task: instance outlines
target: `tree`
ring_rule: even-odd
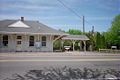
[[[87,45],[89,45],[87,47],[91,50],[95,50],[95,39],[96,41],[94,34],[95,33],[89,32],[90,33],[86,33],[86,36],[91,40],[87,41]],[[90,46],[91,46],[91,47],[90,48]]]
[[[101,40],[100,39],[101,37],[99,32],[97,32],[96,37],[96,49],[98,50],[100,48],[101,44]]]
[[[71,29],[68,29],[70,30],[66,32],[72,35],[79,35],[83,33],[79,30]]]
[[[113,45],[118,46],[120,49],[120,14],[116,16],[112,22],[112,26],[111,27],[105,34],[105,38],[107,42],[108,47],[112,46]]]
[[[102,49],[106,48],[106,43],[104,35],[100,34],[102,33],[97,32],[95,38],[95,42],[96,50],[100,49],[98,48]]]
[[[54,42],[53,47],[54,50],[60,50],[61,48],[61,42],[62,41],[58,40]]]

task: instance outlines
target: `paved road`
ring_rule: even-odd
[[[86,67],[94,69],[96,68],[101,69],[106,69],[110,68],[118,70],[120,70],[120,55],[114,54],[116,55],[112,54],[98,54],[100,55],[96,54],[67,54],[63,55],[65,54],[50,54],[52,55],[48,54],[1,54],[0,57],[0,80],[5,79],[3,78],[9,77],[13,74],[16,73],[21,74],[25,74],[25,72],[31,70],[36,69],[38,69],[36,70],[41,69],[45,67],[62,67],[66,66],[76,68],[82,68]]]
[[[28,53],[16,53],[12,54],[14,53],[10,54],[9,53],[3,54],[4,53],[0,54],[0,62],[14,62],[18,61],[22,62],[27,61],[27,62],[31,61],[29,62],[34,61],[120,61],[120,54],[108,54],[102,53],[100,54],[96,53],[92,54],[94,53],[78,53],[75,52],[71,53],[39,53],[41,54],[31,53],[32,54]]]

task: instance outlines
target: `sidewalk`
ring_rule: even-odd
[[[80,52],[76,51],[72,52],[73,51],[69,52],[10,52],[4,53],[0,53],[0,56],[118,56],[116,55],[120,56],[120,54],[116,53],[106,53],[92,52]]]

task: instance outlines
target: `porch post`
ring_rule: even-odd
[[[2,46],[2,35],[0,33],[0,49]]]
[[[63,47],[64,42],[65,41],[61,39],[61,50],[63,50],[63,49],[64,45]]]
[[[13,51],[15,50],[15,46],[14,42],[15,44],[14,40],[13,42],[14,38],[13,34],[11,34],[9,35],[9,39],[8,43],[9,41],[9,46],[13,45],[12,46],[11,48],[10,46],[12,52]]]
[[[52,40],[52,35],[50,35],[50,41],[54,42]]]
[[[36,41],[40,42],[39,35],[39,33],[37,37],[38,37],[38,40]]]
[[[36,49],[38,53],[40,50],[40,45],[42,45],[38,42],[40,42],[39,35],[40,34],[36,35],[37,36],[37,40],[36,41],[38,45],[39,43],[39,46],[36,46]],[[39,47],[39,48],[38,49],[38,47]]]
[[[82,51],[82,41],[80,41],[80,51]]]
[[[73,45],[73,52],[75,50],[74,47],[75,41],[74,40],[72,41]]]
[[[14,52],[18,51],[17,50],[17,43],[16,34],[13,34],[13,40],[14,48]]]
[[[84,51],[86,51],[86,41],[83,41],[84,45]]]
[[[52,44],[52,51],[53,53],[53,48],[54,42],[53,41],[53,37],[54,36],[50,35],[50,41]]]

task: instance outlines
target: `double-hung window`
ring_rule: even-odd
[[[46,36],[42,36],[42,46],[46,46]]]
[[[22,39],[22,36],[17,36],[17,39]]]
[[[3,46],[8,46],[8,35],[3,35]]]
[[[34,46],[34,36],[30,36],[29,39],[29,46]]]

